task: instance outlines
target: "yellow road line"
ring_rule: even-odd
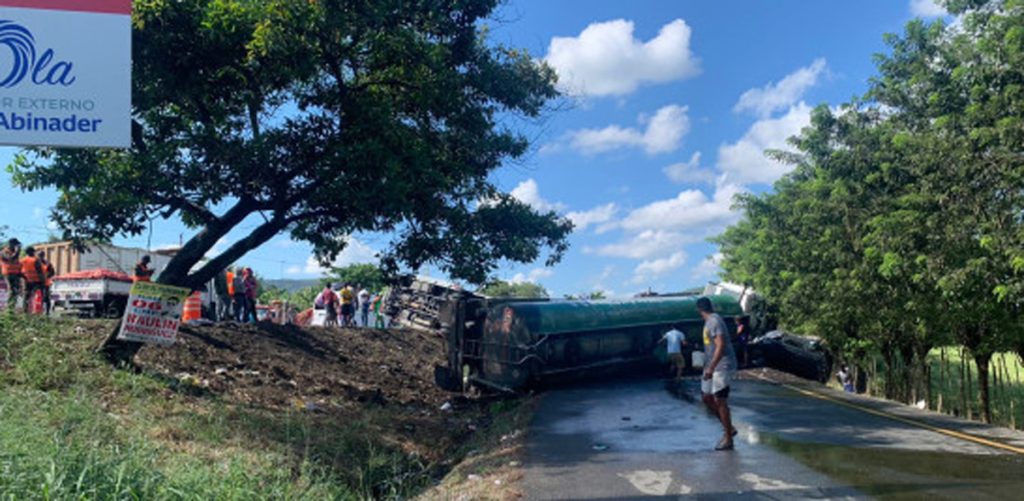
[[[872,408],[852,403],[843,399],[833,397],[817,392],[808,390],[784,383],[780,383],[759,375],[753,374],[760,379],[777,384],[806,396],[827,401],[906,424],[921,428],[952,437],[990,447],[1024,455],[1024,448],[1018,447],[969,434],[932,425],[919,421],[902,417]]]

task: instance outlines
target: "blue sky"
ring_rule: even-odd
[[[810,108],[819,104],[838,105],[864,92],[874,70],[872,54],[885,51],[882,34],[899,31],[915,15],[930,18],[943,14],[930,0],[851,0],[840,2],[725,0],[716,1],[515,0],[504,5],[490,25],[492,41],[524,49],[555,67],[567,97],[539,122],[513,122],[536,142],[529,156],[502,168],[494,177],[499,186],[535,207],[556,210],[577,222],[570,250],[561,263],[549,269],[541,263],[503,266],[496,275],[507,280],[537,280],[555,295],[603,289],[612,296],[625,296],[649,288],[659,291],[681,290],[716,278],[715,247],[706,241],[740,216],[730,208],[733,194],[744,192],[764,192],[787,168],[763,158],[764,148],[785,148],[784,139],[806,125]],[[12,187],[6,170],[0,174],[0,223],[25,242],[47,239],[48,210],[57,198],[53,191],[23,193]],[[269,278],[319,276],[309,246],[280,236],[241,260]],[[152,234],[120,239],[114,243],[146,248],[174,245],[191,234],[175,221],[154,222]],[[373,261],[373,254],[387,242],[388,235],[357,235],[336,264]],[[253,226],[246,221],[218,245],[223,248]],[[0,147],[0,165],[8,165],[17,149]]]

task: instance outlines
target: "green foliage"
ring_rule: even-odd
[[[354,264],[342,268],[332,267],[329,275],[326,280],[332,283],[350,284],[354,287],[359,286],[373,292],[381,291],[388,285],[383,272],[379,267],[372,264]]]
[[[552,212],[540,213],[497,189],[489,175],[506,161],[526,153],[528,140],[502,123],[506,117],[538,117],[556,94],[554,70],[525,52],[489,41],[481,24],[497,6],[497,0],[422,2],[394,1],[184,0],[136,2],[133,9],[133,101],[132,148],[123,150],[37,148],[22,152],[8,168],[16,185],[23,189],[57,188],[61,193],[53,215],[67,237],[104,239],[143,232],[152,219],[175,217],[197,231],[160,275],[163,282],[189,286],[201,284],[245,254],[282,232],[313,245],[317,256],[327,263],[342,251],[354,232],[386,232],[396,236],[380,258],[388,272],[432,263],[454,277],[481,284],[500,260],[532,262],[546,249],[549,263],[557,262],[566,249],[571,223]],[[192,273],[190,269],[223,237],[244,222],[254,223],[249,233]]]
[[[745,218],[717,239],[725,256],[722,266],[728,279],[753,285],[779,306],[783,324],[792,329],[822,335],[850,361],[869,368],[876,357],[882,360],[886,396],[914,401],[927,391],[927,359],[931,348],[951,343],[964,344],[983,373],[993,352],[1020,349],[1024,344],[1020,303],[1024,300],[1024,278],[1019,265],[1024,245],[1024,159],[1024,130],[1019,126],[1024,103],[1024,53],[1016,49],[1024,20],[1024,8],[989,9],[998,2],[971,1],[950,2],[963,16],[962,30],[911,20],[902,36],[888,35],[889,53],[877,56],[878,72],[867,95],[836,112],[821,106],[813,112],[811,125],[791,141],[800,154],[775,156],[794,165],[793,172],[776,183],[773,192],[740,198]],[[983,418],[990,418],[987,382],[978,388]]]
[[[358,419],[340,422],[310,413],[277,412],[222,404],[213,399],[197,399],[177,394],[178,389],[155,376],[115,370],[99,358],[92,349],[98,335],[80,332],[82,326],[109,329],[112,325],[51,322],[34,317],[0,314],[0,451],[0,492],[9,499],[353,499],[408,498],[432,482],[433,472],[418,459],[378,439],[371,431],[387,425],[387,416],[370,413]]]
[[[287,300],[291,297],[292,293],[282,288],[273,285],[269,285],[260,288],[259,293],[258,300],[260,304],[266,304],[275,300]]]
[[[492,297],[509,298],[544,298],[548,297],[548,292],[539,284],[528,282],[509,282],[498,280],[494,280],[476,291],[477,293]]]
[[[563,297],[568,300],[601,300],[606,298],[604,291],[598,290],[595,291],[585,292],[578,294],[567,294]]]

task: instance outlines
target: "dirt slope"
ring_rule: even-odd
[[[145,347],[135,360],[144,368],[189,381],[234,402],[276,408],[305,405],[325,411],[354,402],[399,405],[436,409],[452,396],[433,385],[433,365],[443,362],[444,347],[441,338],[412,330],[391,330],[304,328],[266,324],[225,324],[183,327],[173,347]]]

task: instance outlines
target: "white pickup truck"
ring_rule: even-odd
[[[95,318],[118,318],[122,315],[127,302],[132,284],[131,278],[126,274],[104,270],[92,270],[84,272],[74,273],[55,277],[51,292],[51,300],[55,312]]]

